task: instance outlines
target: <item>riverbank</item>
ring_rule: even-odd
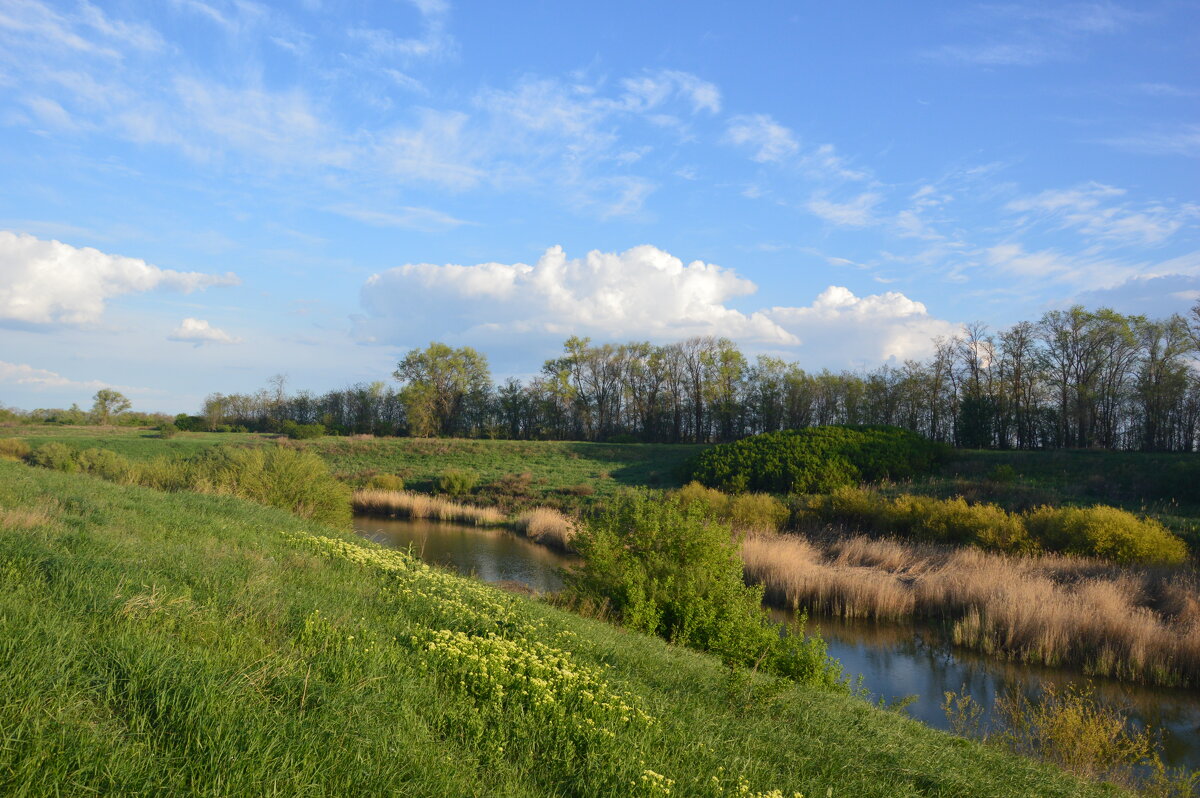
[[[632,794],[671,778],[675,794],[718,795],[768,791],[864,796],[1115,795],[1117,790],[1084,784],[1050,768],[943,734],[863,702],[753,676],[734,681],[716,660],[429,569],[405,555],[358,542],[352,535],[237,499],[186,493],[169,494],[0,462],[0,614],[7,626],[0,642],[0,719],[9,741],[0,751],[0,792],[44,796],[65,786],[104,793],[237,794],[287,793],[491,795]]]

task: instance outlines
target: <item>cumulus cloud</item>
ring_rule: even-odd
[[[168,336],[168,340],[181,342],[192,343],[197,347],[207,343],[226,344],[238,343],[241,339],[232,337],[225,331],[210,325],[208,321],[188,317],[182,320],[181,324]]]
[[[0,231],[0,320],[37,324],[57,323],[79,325],[95,323],[102,317],[107,300],[117,296],[159,289],[169,289],[187,293],[215,285],[235,285],[240,282],[234,273],[219,275],[161,269],[140,259],[108,254],[89,247],[77,248],[55,240],[42,240],[27,234]]]
[[[928,351],[931,337],[953,333],[955,326],[931,316],[924,305],[896,292],[860,297],[843,287],[831,286],[807,307],[774,307],[744,312],[731,304],[756,292],[757,286],[731,269],[698,260],[688,263],[654,246],[644,245],[617,254],[593,251],[580,258],[569,258],[561,247],[552,247],[534,264],[407,264],[372,276],[361,289],[365,315],[358,320],[358,334],[366,340],[412,347],[434,338],[492,348],[498,340],[521,340],[523,351],[557,343],[569,335],[589,335],[605,341],[650,340],[666,343],[695,335],[725,336],[760,350],[792,350],[804,363],[835,367],[920,356]]]
[[[960,326],[932,316],[925,305],[897,291],[859,297],[846,287],[829,285],[808,307],[774,307],[765,313],[769,318],[806,343],[805,350],[819,356],[825,363],[868,365],[890,360],[900,361],[929,355],[934,337],[953,335]]]
[[[370,277],[362,290],[362,301],[371,318],[364,325],[364,332],[376,338],[395,337],[408,331],[445,336],[475,333],[530,333],[557,336],[582,333],[622,339],[643,337],[669,339],[705,334],[727,335],[741,339],[787,345],[796,339],[760,313],[745,314],[726,305],[731,299],[753,293],[757,287],[731,270],[697,260],[687,264],[663,250],[645,244],[620,253],[590,252],[582,258],[568,258],[561,247],[550,247],[534,265],[490,263],[464,265],[407,264]]]
[[[791,130],[779,124],[768,114],[737,115],[730,120],[725,137],[727,142],[753,150],[752,159],[758,162],[777,162],[796,153],[800,147]]]

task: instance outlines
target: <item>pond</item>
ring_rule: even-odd
[[[945,691],[965,691],[990,712],[995,698],[1014,688],[1033,696],[1046,682],[1057,686],[1088,681],[1083,674],[1064,669],[1041,668],[1002,661],[949,646],[935,626],[882,624],[818,617],[810,619],[809,628],[818,628],[829,646],[829,654],[841,662],[847,674],[863,676],[863,685],[875,698],[890,702],[909,696],[917,697],[904,711],[934,728],[949,729],[941,705]],[[578,561],[505,530],[436,522],[357,517],[354,524],[357,533],[390,547],[410,549],[427,562],[490,582],[519,582],[540,593],[558,590],[563,585],[557,570]],[[1169,765],[1200,769],[1200,694],[1193,690],[1148,687],[1095,678],[1096,695],[1104,702],[1118,707],[1135,722],[1162,730],[1164,758]],[[790,611],[774,608],[770,613],[783,623],[792,619]]]

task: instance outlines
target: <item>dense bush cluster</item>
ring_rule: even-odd
[[[575,599],[608,606],[626,627],[659,635],[674,643],[718,654],[733,666],[755,667],[805,683],[836,687],[841,683],[841,668],[828,659],[822,639],[794,634],[783,635],[761,608],[762,588],[745,585],[742,563],[728,524],[718,521],[699,503],[685,503],[677,497],[633,491],[619,494],[604,511],[575,534],[572,543],[583,559],[583,565],[567,575],[568,590]]]
[[[401,476],[390,474],[378,474],[370,478],[365,486],[368,489],[394,491],[403,491],[405,488],[405,482]]]
[[[769,494],[751,493],[728,495],[716,489],[706,487],[694,481],[677,490],[674,495],[686,506],[697,505],[716,519],[730,523],[734,530],[779,531],[787,523],[790,513],[787,505]]]
[[[216,447],[187,458],[162,457],[146,462],[134,462],[108,449],[92,448],[79,451],[59,442],[48,442],[29,452],[25,458],[31,465],[67,472],[82,472],[118,483],[135,484],[167,491],[185,490],[235,496],[286,510],[302,517],[337,526],[348,526],[350,519],[350,491],[330,474],[325,463],[316,455],[279,446],[251,448],[237,447]]]
[[[838,425],[768,433],[713,447],[696,457],[690,476],[705,485],[737,494],[748,490],[781,493],[827,493],[841,487],[887,479],[897,480],[931,472],[948,454],[948,448],[903,429],[884,426],[842,426]]]
[[[1030,553],[1042,550],[1107,559],[1119,563],[1149,562],[1180,563],[1188,557],[1186,545],[1155,520],[1137,516],[1118,508],[1100,505],[1086,508],[1041,506],[1027,513],[1011,513],[992,503],[969,504],[962,498],[945,499],[908,495],[890,498],[873,491],[844,487],[827,495],[795,497],[792,507],[798,519],[929,542],[978,546],[985,549],[1013,553]]]

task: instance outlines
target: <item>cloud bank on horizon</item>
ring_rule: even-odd
[[[629,2],[606,8],[459,7],[447,2],[369,0],[352,10],[316,1],[287,8],[244,0],[181,0],[147,6],[102,6],[79,0],[12,0],[0,11],[0,403],[35,406],[84,400],[92,386],[130,385],[167,410],[191,410],[208,391],[253,390],[270,374],[288,372],[293,385],[317,390],[386,377],[405,349],[437,339],[481,348],[499,373],[530,373],[571,334],[616,341],[714,335],[815,368],[858,368],[925,356],[932,340],[974,320],[1001,327],[1077,301],[1157,316],[1185,310],[1200,296],[1199,57],[1189,39],[1200,11],[1168,2],[965,5],[952,10],[877,7],[868,14],[767,4],[735,10],[717,2],[693,4],[685,15]]]

